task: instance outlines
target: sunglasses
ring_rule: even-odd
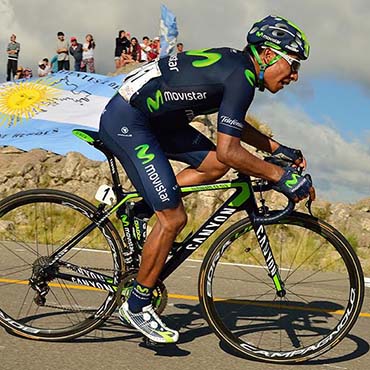
[[[299,71],[301,64],[299,60],[292,57],[278,50],[274,49],[273,48],[274,53],[275,53],[285,59],[290,66],[293,73],[297,73]]]

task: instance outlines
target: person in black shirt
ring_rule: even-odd
[[[122,53],[126,54],[129,50],[131,44],[129,40],[126,36],[126,32],[124,30],[120,30],[118,34],[118,36],[115,40],[115,48],[114,57],[116,69],[120,68],[121,67],[121,63],[120,62]]]

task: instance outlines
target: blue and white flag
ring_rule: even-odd
[[[62,71],[45,77],[0,84],[0,146],[13,146],[25,150],[40,148],[60,154],[65,154],[71,151],[77,151],[92,159],[99,160],[105,159],[101,153],[77,138],[72,133],[72,129],[93,129],[98,130],[101,113],[110,99],[117,91],[120,86],[124,76],[122,75],[111,77],[87,73],[67,71]]]
[[[177,23],[175,15],[164,5],[161,5],[161,10],[160,33],[160,48],[161,50],[160,54],[160,58],[171,54],[174,52],[176,45],[178,33]]]

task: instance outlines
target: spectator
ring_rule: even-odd
[[[76,37],[71,37],[71,40],[70,38],[71,45],[69,49],[69,52],[73,57],[75,59],[74,68],[75,71],[81,71],[81,66],[83,49],[83,45],[80,43],[78,43]]]
[[[32,69],[28,68],[24,68],[23,73],[23,78],[25,79],[29,79],[33,77],[32,73]]]
[[[140,62],[147,62],[148,60],[148,53],[151,49],[149,43],[150,45],[150,41],[148,36],[144,36],[142,39],[142,43],[140,44],[141,50],[141,58]]]
[[[69,70],[70,68],[68,52],[69,46],[67,41],[65,40],[64,33],[60,31],[60,32],[57,33],[57,39],[58,37],[57,44],[57,49],[56,51],[58,55],[58,71],[63,70]]]
[[[85,40],[86,40],[84,44],[83,45],[83,50],[81,67],[81,71],[86,71],[87,68],[89,73],[95,73],[94,59],[94,55],[95,43],[91,34],[87,34]]]
[[[126,33],[124,30],[120,30],[118,34],[118,36],[115,41],[116,42],[114,56],[115,63],[116,69],[120,68],[121,66],[121,56],[123,52],[126,54],[128,53],[130,45],[130,42],[126,35]]]
[[[51,68],[51,72],[54,73],[58,72],[58,55],[54,55],[51,59],[50,62]]]
[[[38,64],[38,75],[39,77],[43,77],[48,75],[51,74],[51,66],[47,58],[43,58],[45,59],[40,60]]]
[[[15,74],[17,73],[18,59],[19,54],[20,50],[20,43],[16,42],[16,36],[17,35],[13,34],[10,37],[10,42],[8,43],[7,50],[8,57],[7,68],[7,81],[11,81],[11,77],[15,78]]]
[[[22,66],[18,66],[17,71],[16,69],[16,74],[14,76],[14,80],[18,80],[23,78],[24,77],[23,74],[23,68]]]
[[[178,42],[176,46],[177,48],[177,53],[179,53],[183,52],[184,47],[183,43],[179,42],[179,44]]]
[[[147,55],[148,57],[148,61],[151,61],[157,59],[160,53],[160,39],[159,37],[155,37],[150,45],[151,50],[149,51]]]
[[[141,48],[139,43],[136,37],[132,37],[131,39],[130,54],[134,62],[139,62],[141,61]]]

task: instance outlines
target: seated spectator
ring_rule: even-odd
[[[14,77],[14,80],[16,80],[24,78],[23,72],[24,72],[23,68],[22,66],[18,66],[17,71],[16,69],[16,73]]]
[[[58,72],[58,55],[54,55],[51,59],[50,62],[51,68],[51,72],[54,73]]]
[[[141,50],[141,58],[140,62],[146,62],[148,61],[148,57],[147,55],[150,50],[151,50],[149,37],[148,36],[144,36],[142,39],[142,43],[140,44]]]
[[[158,58],[160,53],[160,39],[159,37],[155,37],[150,45],[151,49],[148,53],[147,55],[148,57],[148,61],[150,61],[154,60]]]
[[[132,37],[131,39],[130,54],[134,62],[139,62],[141,61],[141,48],[139,43],[136,37]]]
[[[124,30],[120,30],[118,34],[118,36],[115,41],[116,45],[115,48],[114,57],[116,69],[120,68],[121,66],[121,56],[124,51],[125,55],[128,51],[130,46],[130,42],[126,35],[126,33]]]
[[[38,64],[38,75],[39,77],[43,77],[48,75],[51,74],[51,66],[47,58],[43,58],[45,59],[40,60]]]
[[[183,52],[184,47],[183,43],[179,42],[179,44],[178,42],[176,46],[177,48],[177,53],[179,53]]]
[[[33,77],[32,73],[32,69],[27,67],[28,68],[24,68],[23,73],[23,78],[25,79],[29,79]]]

